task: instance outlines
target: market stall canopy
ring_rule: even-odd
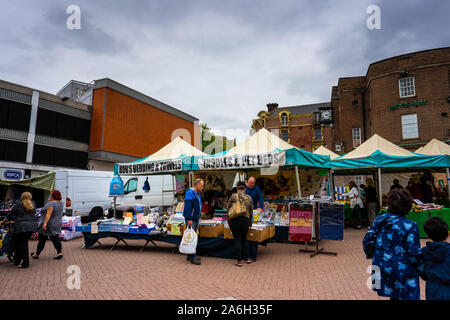
[[[375,135],[351,152],[345,155],[330,161],[331,165],[333,169],[347,169],[370,168],[422,168],[447,167],[450,163],[450,157],[439,155],[434,156],[430,155],[420,155],[403,149],[377,135]]]
[[[329,156],[325,156],[301,150],[290,144],[267,130],[262,128],[243,142],[239,144],[227,151],[220,153],[207,156],[196,157],[193,167],[196,170],[213,170],[232,169],[237,170],[257,168],[292,166],[298,165],[301,166],[325,168],[330,159]]]
[[[312,153],[317,154],[328,156],[330,156],[331,159],[334,159],[339,157],[339,155],[333,152],[327,148],[323,146],[321,146]]]
[[[416,156],[415,154],[392,143],[378,135],[374,133],[374,135],[354,150],[338,158],[339,160],[354,159],[369,157],[373,154],[378,151],[386,155],[391,156],[407,157],[412,156]]]
[[[450,155],[450,145],[447,144],[436,139],[432,139],[427,145],[416,150],[416,153],[427,155]]]
[[[54,173],[53,171],[46,174],[39,176],[27,179],[21,180],[15,181],[17,180],[0,180],[0,185],[8,185],[6,186],[14,185],[18,185],[39,189],[51,191],[54,189],[55,177],[55,171]]]
[[[187,171],[191,170],[191,164],[194,156],[201,156],[206,154],[188,143],[179,137],[178,137],[156,152],[149,156],[133,162],[127,163],[115,163],[114,170],[116,175],[134,175],[138,174],[140,175],[164,173]]]

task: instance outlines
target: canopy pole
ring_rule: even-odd
[[[449,201],[450,199],[450,168],[447,167],[446,169],[447,177],[447,184],[448,196]]]
[[[330,194],[334,202],[335,200],[335,195],[334,178],[333,171],[329,169],[328,172],[329,173],[328,177],[330,190]]]
[[[298,166],[295,166],[296,179],[297,185],[297,190],[298,200],[302,199],[301,198],[301,188],[299,175]]]
[[[381,168],[378,168],[378,188],[379,196],[380,210],[382,207],[382,187],[381,182],[382,184],[381,180],[382,182],[381,175]]]

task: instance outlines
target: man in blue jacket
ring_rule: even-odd
[[[254,177],[250,177],[247,182],[246,188],[246,192],[245,193],[251,197],[253,202],[253,207],[261,211],[263,210],[264,202],[264,198],[261,190],[256,184],[256,180]]]
[[[199,221],[201,215],[202,205],[201,193],[204,188],[204,181],[201,179],[196,179],[194,185],[194,187],[189,189],[186,191],[184,209],[183,214],[185,218],[187,226],[192,228],[196,233],[198,227]],[[200,265],[200,258],[194,254],[187,256],[187,260],[196,265]]]
[[[427,242],[426,247],[421,249],[423,262],[418,268],[417,271],[420,277],[426,281],[426,300],[450,300],[450,244],[446,241],[449,234],[448,224],[439,217],[429,217],[423,225],[425,231],[427,235],[434,242]]]

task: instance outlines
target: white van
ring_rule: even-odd
[[[174,202],[174,190],[175,188],[174,177],[170,175],[150,175],[148,176],[121,176],[124,184],[124,192],[123,196],[117,198],[117,205],[128,205],[132,206],[136,204],[145,205],[152,207],[157,206],[163,206],[161,207],[171,206]],[[148,178],[150,189],[147,193],[143,190],[144,184],[147,178]]]
[[[109,189],[110,183],[114,175],[113,172],[101,171],[77,170],[57,170],[55,177],[55,188],[61,192],[64,209],[65,214],[69,216],[88,216],[90,211],[95,207],[100,207],[103,211],[111,207],[112,202],[112,198],[109,197]]]
[[[57,170],[55,177],[55,188],[61,192],[64,209],[65,214],[69,216],[88,216],[90,211],[96,207],[102,208],[102,212],[112,207],[113,202],[113,198],[109,196],[109,191],[110,183],[114,175],[113,172],[103,171],[77,170]],[[144,192],[143,187],[146,180],[147,176],[121,176],[124,183],[124,195],[117,198],[116,204],[133,206],[136,204],[146,205],[151,207],[158,206],[169,206],[173,204],[174,200],[173,190],[174,188],[173,177],[170,175],[153,175],[148,177],[150,188],[150,192]]]

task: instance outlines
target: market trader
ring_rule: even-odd
[[[194,187],[189,189],[186,191],[184,208],[183,213],[186,221],[186,225],[192,228],[196,233],[198,226],[200,217],[201,217],[202,206],[201,193],[204,188],[204,181],[201,179],[196,179],[194,185]],[[187,256],[187,260],[196,265],[200,265],[201,262],[199,257],[194,254]]]
[[[262,192],[258,186],[256,184],[256,180],[254,177],[250,177],[247,182],[246,186],[246,190],[245,193],[251,197],[253,202],[253,208],[260,210],[262,212],[264,204],[264,198]]]

